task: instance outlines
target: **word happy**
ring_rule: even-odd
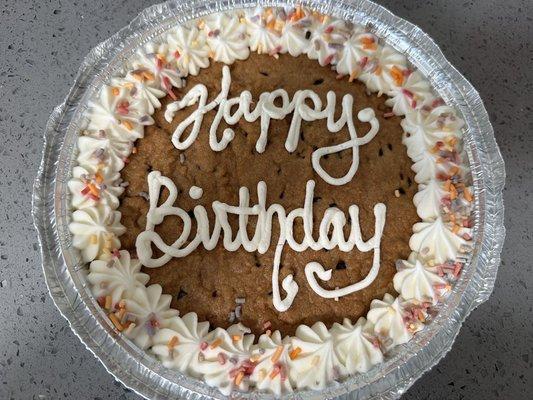
[[[337,247],[344,252],[352,251],[354,247],[363,252],[373,251],[373,264],[367,276],[360,281],[351,285],[333,290],[324,289],[317,280],[330,281],[332,274],[332,270],[326,270],[319,262],[310,262],[305,267],[305,276],[310,287],[322,298],[338,298],[363,289],[371,284],[377,276],[380,266],[380,246],[385,222],[386,206],[380,202],[374,206],[375,225],[373,238],[363,242],[359,221],[359,207],[351,204],[348,212],[351,224],[350,233],[346,239],[344,229],[347,222],[344,212],[336,207],[330,207],[325,211],[319,226],[317,240],[313,236],[313,200],[315,181],[309,180],[306,185],[304,206],[288,212],[279,204],[266,205],[267,189],[265,182],[261,181],[257,184],[258,203],[250,206],[250,196],[247,187],[241,187],[239,191],[239,205],[231,205],[217,201],[212,202],[212,207],[215,217],[214,226],[210,229],[207,211],[203,205],[196,205],[193,212],[196,223],[196,235],[191,237],[192,218],[186,211],[173,205],[177,201],[178,191],[172,180],[164,176],[158,171],[152,171],[148,176],[149,196],[150,206],[147,215],[146,229],[137,237],[136,244],[137,254],[142,264],[150,268],[161,267],[174,257],[180,258],[188,255],[202,244],[206,250],[214,250],[222,234],[224,248],[229,251],[235,251],[242,247],[247,251],[263,254],[269,249],[272,239],[272,228],[276,218],[279,225],[279,236],[275,250],[272,277],[273,304],[278,311],[282,312],[288,310],[298,292],[298,285],[290,274],[282,280],[281,286],[286,293],[285,298],[281,298],[279,284],[279,269],[283,249],[286,244],[295,251],[330,249]],[[154,228],[168,216],[178,216],[184,225],[176,241],[169,246],[165,243]],[[293,234],[295,219],[302,219],[304,235],[302,242],[297,242]],[[253,238],[249,237],[247,227],[250,216],[258,217]],[[189,196],[196,200],[202,197],[202,189],[194,186],[189,190]],[[235,235],[228,221],[228,215],[236,215],[238,219],[238,228]],[[166,188],[169,193],[168,198],[159,206],[161,191]],[[163,254],[160,258],[153,258],[152,244],[156,246]]]
[[[242,91],[240,96],[228,99],[231,82],[229,66],[224,66],[222,72],[221,91],[213,101],[207,103],[208,91],[205,85],[197,84],[180,100],[166,105],[165,118],[170,124],[178,110],[197,104],[197,109],[182,121],[178,125],[172,136],[172,143],[179,150],[186,150],[197,138],[203,121],[204,115],[218,107],[215,117],[209,129],[209,143],[212,151],[223,151],[234,138],[235,132],[230,128],[225,128],[219,141],[217,132],[222,119],[230,126],[237,124],[242,117],[250,123],[260,119],[260,135],[255,146],[257,153],[264,152],[267,144],[269,127],[271,119],[280,120],[285,119],[289,114],[293,114],[285,144],[286,151],[292,152],[296,150],[302,121],[327,120],[327,128],[330,133],[337,133],[347,125],[350,139],[340,144],[316,149],[312,154],[312,166],[315,172],[328,183],[334,185],[342,185],[351,181],[357,171],[359,163],[359,146],[364,145],[374,138],[379,129],[379,123],[372,108],[365,108],[357,114],[358,121],[370,123],[370,129],[365,135],[358,138],[352,115],[353,98],[349,93],[342,97],[342,114],[336,122],[334,118],[336,103],[336,94],[332,91],[327,92],[327,105],[322,109],[322,102],[318,95],[311,90],[297,90],[290,101],[287,91],[280,89],[262,93],[255,103],[249,91]],[[320,164],[320,159],[325,156],[341,152],[350,149],[352,152],[352,163],[347,173],[343,176],[336,178],[328,174]],[[182,137],[187,128],[193,126],[188,136],[184,140]],[[306,100],[312,103],[312,107],[306,104]],[[230,111],[237,105],[235,113]],[[275,105],[276,101],[282,106]],[[255,108],[251,109],[253,103]]]

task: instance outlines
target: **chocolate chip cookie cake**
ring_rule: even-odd
[[[88,267],[87,279],[95,297],[116,331],[159,359],[163,365],[204,381],[227,395],[236,390],[257,390],[280,395],[301,389],[318,389],[381,363],[393,347],[407,342],[433,317],[432,308],[445,299],[462,270],[471,246],[473,193],[462,143],[462,119],[433,90],[428,80],[402,54],[375,35],[371,26],[360,26],[301,7],[248,9],[210,15],[175,27],[145,45],[128,61],[123,74],[113,77],[91,101],[86,113],[86,126],[78,138],[76,161],[68,186],[70,191],[72,243]]]

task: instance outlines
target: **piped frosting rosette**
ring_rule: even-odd
[[[447,295],[466,262],[471,240],[473,191],[468,182],[462,146],[463,124],[457,113],[434,94],[427,79],[409,64],[405,56],[386,44],[366,28],[298,7],[294,8],[263,8],[217,14],[176,27],[138,51],[124,75],[112,79],[89,104],[87,129],[78,137],[76,165],[69,183],[72,211],[70,227],[73,247],[79,248],[83,261],[90,263],[87,277],[95,296],[117,330],[160,359],[165,366],[198,378],[228,394],[235,390],[255,389],[280,395],[299,389],[319,389],[351,374],[365,372],[384,360],[390,348],[408,342],[430,317],[429,310]],[[133,142],[144,135],[144,126],[153,124],[152,113],[161,106],[160,99],[168,94],[175,99],[173,87],[181,87],[188,74],[195,75],[213,61],[228,64],[247,58],[251,50],[277,57],[281,52],[296,56],[303,54],[337,71],[339,79],[363,81],[369,91],[387,95],[392,114],[402,116],[403,138],[419,190],[413,201],[422,222],[415,224],[409,244],[412,251],[407,260],[399,260],[393,282],[398,297],[388,294],[382,299],[373,300],[366,318],[361,318],[354,324],[348,320],[329,329],[322,323],[299,327],[293,338],[268,330],[256,340],[243,325],[211,331],[207,322],[199,322],[194,312],[181,317],[170,306],[170,296],[163,294],[160,285],[148,285],[148,276],[140,271],[141,264],[120,247],[120,236],[126,229],[121,225],[118,198],[128,184],[121,179],[120,172],[135,149]]]

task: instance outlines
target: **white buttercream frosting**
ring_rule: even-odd
[[[126,336],[130,338],[141,348],[146,349],[154,343],[153,338],[155,334],[159,329],[169,327],[171,323],[178,315],[178,311],[170,308],[171,296],[167,294],[162,294],[162,289],[160,285],[155,284],[147,287],[137,287],[131,296],[125,300],[125,307],[127,315],[132,323],[125,331]]]
[[[74,167],[72,174],[74,176],[68,181],[68,186],[72,196],[71,202],[73,207],[80,209],[95,206],[98,204],[106,205],[114,209],[118,208],[119,204],[118,196],[120,196],[124,190],[120,185],[121,178],[119,172],[107,167],[100,169],[93,173],[80,166]]]
[[[166,38],[168,43],[167,52],[167,60],[174,60],[178,68],[182,75],[197,75],[201,69],[209,67],[209,49],[205,32],[194,26],[190,27],[182,26],[178,26],[169,32]]]
[[[410,239],[409,243],[411,250],[418,252],[425,258],[433,259],[437,263],[444,263],[450,260],[454,261],[462,246],[467,244],[467,241],[457,234],[452,231],[448,223],[444,222],[440,216],[433,221],[416,223],[413,227],[413,234]],[[462,231],[470,231],[466,228],[463,228]]]
[[[306,388],[315,390],[322,388],[329,382],[340,378],[347,375],[347,371],[340,359],[336,351],[335,341],[333,335],[322,322],[317,322],[311,327],[301,325],[297,330],[295,336],[292,340],[292,345],[301,349],[300,355],[295,359],[290,361],[290,370],[289,374],[296,387],[300,389]]]
[[[80,250],[84,262],[91,261],[99,257],[105,257],[109,256],[110,252],[120,246],[120,242],[118,236],[125,232],[125,228],[120,222],[121,213],[117,211],[113,211],[109,206],[103,205],[100,205],[76,210],[72,214],[72,221],[69,225],[69,229],[73,236],[72,241],[73,246]]]
[[[149,275],[141,272],[141,263],[135,259],[131,259],[129,252],[122,250],[117,255],[109,260],[95,260],[90,263],[89,272],[87,279],[93,286],[93,292],[96,297],[106,296],[110,295],[112,299],[112,304],[115,305],[121,300],[131,298],[134,294],[136,288],[143,287],[149,282]]]
[[[419,217],[425,221],[435,219],[441,215],[441,201],[447,194],[447,193],[443,186],[443,182],[437,180],[433,178],[426,183],[421,183],[419,186],[419,191],[414,195],[413,202],[415,204]]]
[[[435,267],[430,267],[424,264],[419,258],[417,253],[413,252],[407,261],[401,262],[401,268],[395,275],[393,281],[395,290],[406,300],[416,300],[422,302],[428,301],[432,303],[436,303],[438,294],[442,291],[442,287],[446,285],[446,281],[438,275]]]
[[[375,365],[383,362],[383,354],[374,335],[372,323],[368,322],[364,317],[360,317],[354,326],[349,319],[345,319],[342,324],[335,323],[331,329],[331,333],[337,340],[336,351],[339,356],[340,360],[346,368],[347,373],[352,374],[356,372],[366,372]]]
[[[367,315],[368,320],[373,324],[373,330],[376,335],[384,341],[383,346],[390,347],[408,342],[412,338],[412,333],[408,330],[404,320],[405,311],[399,297],[395,298],[389,294],[385,294],[383,300],[376,299],[372,300],[370,309]]]

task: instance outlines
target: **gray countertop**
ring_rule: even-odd
[[[0,399],[135,399],[140,398],[115,381],[74,335],[51,301],[42,276],[36,236],[30,216],[31,188],[41,155],[43,130],[52,108],[62,101],[72,83],[80,62],[90,49],[123,26],[151,2],[138,0],[102,1],[63,1],[1,0],[0,5],[0,196]],[[508,177],[505,192],[507,238],[495,290],[490,300],[474,311],[464,325],[452,350],[440,364],[421,378],[405,395],[405,399],[522,399],[530,396],[533,389],[532,239],[533,165],[532,73],[533,5],[532,0],[420,1],[388,1],[380,1],[395,13],[417,24],[434,38],[449,59],[478,89],[488,109],[507,168]]]

